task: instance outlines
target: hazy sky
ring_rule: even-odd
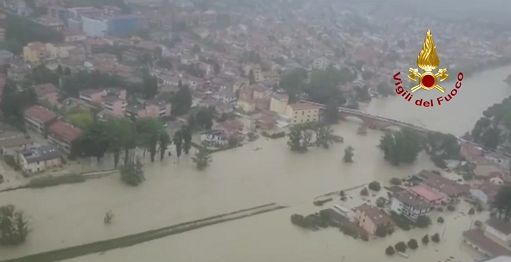
[[[398,15],[409,14],[447,18],[455,20],[460,20],[469,19],[473,21],[484,21],[506,25],[511,25],[511,0],[287,0],[290,1],[313,1],[317,3],[328,1],[334,1],[342,5],[358,9],[362,11],[375,11],[384,12],[389,15],[400,16]],[[142,3],[148,3],[161,2],[161,0],[126,0],[127,2]],[[260,1],[268,1],[266,0],[239,0],[239,2]],[[194,0],[197,1],[209,1],[220,2],[224,0]],[[178,2],[181,0],[170,0]],[[228,2],[237,2],[232,0]]]

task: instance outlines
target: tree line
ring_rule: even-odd
[[[460,153],[460,147],[457,138],[450,134],[434,133],[430,133],[424,136],[410,129],[403,128],[399,131],[393,131],[385,133],[380,140],[379,148],[384,152],[384,159],[393,165],[398,165],[402,163],[408,164],[414,162],[421,151],[425,150],[431,158],[434,163],[441,168],[446,168],[445,160],[458,160],[461,158]]]
[[[172,139],[163,126],[161,120],[150,118],[143,118],[135,121],[125,118],[115,118],[108,121],[94,121],[82,134],[72,145],[71,157],[94,157],[99,161],[104,157],[106,153],[112,153],[114,157],[114,166],[117,167],[123,153],[124,163],[128,163],[130,151],[138,147],[144,149],[144,155],[147,151],[150,155],[151,163],[155,161],[159,149],[160,160],[163,160],[169,146],[173,143]],[[184,135],[175,136],[174,139],[176,146],[186,139],[185,145],[191,144],[191,130],[184,128],[179,133],[184,133]],[[188,153],[189,147],[185,146],[186,150],[185,153]],[[178,157],[182,154],[177,152]],[[177,137],[182,136],[182,138]]]
[[[312,101],[324,104],[335,103],[337,106],[346,103],[346,96],[337,88],[339,84],[343,84],[354,80],[356,75],[346,68],[338,69],[332,66],[330,66],[324,70],[314,70],[310,72],[302,68],[297,68],[283,75],[280,80],[279,84],[279,88],[285,90],[289,96],[291,102],[298,100],[305,96]]]
[[[505,146],[511,142],[511,97],[507,97],[500,103],[495,104],[486,109],[483,113],[483,116],[478,120],[469,134],[467,134],[468,138],[490,150],[501,149],[508,151],[510,150],[509,146]]]
[[[8,14],[5,23],[5,41],[1,42],[0,46],[16,54],[22,53],[23,46],[29,43],[38,41],[43,42],[59,42],[63,41],[63,35],[59,32],[56,31],[34,22],[26,18],[12,14]]]
[[[310,146],[322,147],[326,149],[333,143],[339,143],[343,141],[343,138],[339,136],[333,134],[333,131],[331,127],[327,125],[316,123],[305,123],[303,124],[298,124],[291,127],[288,136],[288,145],[291,151],[298,152],[306,152]]]

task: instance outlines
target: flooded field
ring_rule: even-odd
[[[290,207],[285,209],[199,229],[130,247],[73,259],[72,261],[310,261],[366,261],[370,259],[389,260],[384,254],[385,246],[414,237],[421,238],[426,230],[397,231],[389,238],[374,240],[368,243],[348,237],[333,228],[314,232],[301,229],[292,225],[289,218],[292,213],[308,214],[318,209],[312,206],[313,197],[377,180],[385,183],[392,177],[403,177],[434,166],[426,155],[421,154],[415,164],[393,167],[384,161],[378,146],[382,132],[369,130],[367,135],[357,135],[358,122],[348,121],[335,126],[335,133],[344,137],[344,142],[327,150],[315,148],[304,154],[291,153],[286,144],[286,139],[272,140],[262,138],[241,148],[214,154],[211,166],[202,172],[196,170],[188,156],[178,161],[174,159],[145,165],[147,181],[138,188],[127,187],[115,176],[89,181],[85,183],[33,190],[19,190],[0,194],[0,205],[13,203],[30,215],[33,230],[26,244],[15,248],[0,248],[0,259],[7,259],[59,248],[87,243],[140,232],[272,202]],[[502,81],[511,71],[510,66],[483,73],[464,80],[464,91],[447,107],[428,111],[392,98],[374,101],[367,106],[367,111],[459,135],[470,129],[486,107],[511,94],[511,89]],[[445,224],[434,224],[431,234],[437,232],[444,235],[443,242],[410,252],[410,259],[417,261],[443,261],[451,256],[466,262],[471,256],[460,243],[462,231],[466,230],[473,218],[455,212],[442,214],[447,219]],[[345,164],[342,160],[344,148],[349,145],[355,148],[354,164]],[[115,215],[114,222],[106,227],[103,223],[103,217],[110,209]],[[492,89],[483,97],[476,94],[475,88]],[[469,209],[462,206],[457,210],[465,212]],[[392,260],[404,259],[395,255]]]
[[[461,234],[476,217],[469,217],[458,212],[442,213],[445,220],[444,224],[433,223],[429,229],[414,229],[407,232],[398,230],[389,237],[364,242],[345,235],[333,228],[323,229],[315,232],[299,228],[291,224],[289,220],[289,213],[305,213],[311,211],[312,207],[304,205],[287,210],[282,210],[190,232],[138,245],[131,248],[110,251],[103,254],[98,254],[77,258],[69,261],[77,262],[96,261],[100,262],[115,261],[143,261],[149,258],[154,262],[173,261],[247,261],[251,262],[264,261],[291,261],[360,262],[376,260],[381,261],[403,261],[410,260],[419,262],[446,261],[451,255],[455,258],[449,261],[461,262],[472,261],[474,253],[468,248],[461,244]],[[386,256],[384,252],[387,246],[393,245],[399,241],[408,241],[411,237],[420,240],[426,234],[433,234],[438,232],[442,237],[441,243],[435,244],[430,242],[426,247],[420,244],[418,249],[413,251],[407,250],[408,259],[395,255],[391,257]],[[469,209],[464,206],[458,209],[465,212]]]

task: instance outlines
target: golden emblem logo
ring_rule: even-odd
[[[409,68],[408,79],[414,83],[414,86],[409,90],[405,89],[400,76],[400,72],[395,73],[393,77],[396,88],[396,94],[404,98],[405,101],[412,102],[413,97],[413,93],[419,90],[424,90],[429,91],[434,89],[444,94],[446,94],[446,90],[438,83],[440,83],[448,79],[447,68],[441,68],[437,70],[440,64],[440,60],[436,50],[436,46],[434,42],[431,30],[427,30],[421,51],[417,57],[416,63],[419,68]],[[444,102],[450,102],[457,94],[462,85],[462,81],[464,76],[462,72],[459,72],[457,76],[457,80],[454,88],[444,96],[437,97],[436,100],[430,99],[415,99],[414,104],[418,106],[427,107],[433,107],[436,105],[440,106]]]
[[[417,58],[417,66],[425,72],[420,73],[418,68],[410,68],[408,76],[409,79],[415,82],[419,82],[417,85],[411,88],[412,93],[420,89],[430,90],[435,89],[445,94],[444,88],[437,83],[444,81],[448,78],[447,69],[445,68],[439,69],[437,73],[433,72],[440,65],[440,60],[437,54],[436,48],[431,31],[432,30],[428,30],[425,37],[422,49],[419,54]]]

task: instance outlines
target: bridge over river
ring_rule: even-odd
[[[433,133],[438,132],[419,126],[405,122],[385,117],[372,114],[355,109],[348,108],[344,107],[338,107],[338,111],[342,117],[354,117],[359,119],[363,121],[363,126],[373,129],[384,129],[393,126],[403,128],[408,128],[424,134]],[[505,158],[510,158],[511,155],[500,151],[485,150],[483,146],[473,142],[465,139],[461,137],[457,137],[459,143],[462,145],[464,144],[483,149],[483,153],[493,154]]]

